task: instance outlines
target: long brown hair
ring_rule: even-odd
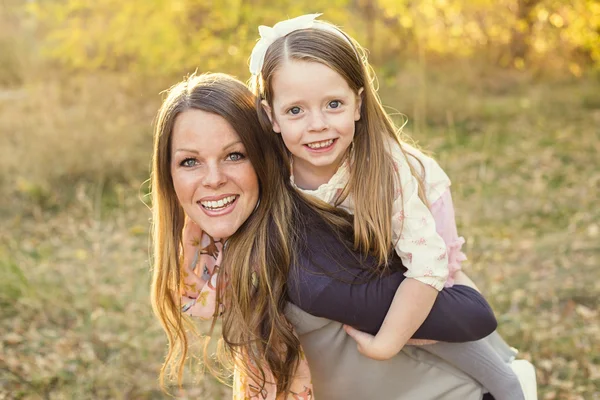
[[[261,127],[254,106],[254,97],[243,83],[223,74],[206,74],[189,78],[171,88],[158,113],[154,138],[152,177],[154,267],[152,285],[152,305],[167,335],[169,343],[168,353],[160,375],[161,385],[165,388],[165,374],[175,375],[180,385],[188,348],[185,319],[181,312],[180,289],[180,264],[182,256],[182,232],[185,216],[176,196],[170,172],[172,131],[177,116],[186,110],[197,109],[216,114],[224,118],[239,135],[257,175],[260,187],[260,200],[254,212],[228,240],[222,263],[219,280],[226,276],[226,284],[217,284],[217,308],[220,301],[225,304],[222,322],[225,355],[261,384],[265,384],[267,375],[263,366],[267,366],[276,380],[279,393],[287,392],[300,358],[300,344],[284,314],[288,270],[292,259],[295,240],[292,229],[298,196],[289,183],[289,165],[282,156],[283,152],[275,136]],[[253,285],[253,273],[258,278]]]
[[[342,76],[356,95],[363,88],[360,120],[356,122],[349,182],[336,201],[336,205],[340,204],[351,194],[355,206],[354,231],[354,246],[363,253],[370,252],[377,257],[382,268],[386,267],[392,246],[392,207],[395,191],[402,188],[395,170],[389,148],[388,138],[396,142],[408,158],[412,156],[402,148],[400,132],[384,109],[375,87],[375,77],[367,60],[365,50],[354,40],[332,25],[319,20],[317,24],[327,24],[327,29],[311,28],[295,31],[275,41],[267,50],[261,72],[251,84],[257,96],[256,108],[263,124],[269,124],[269,119],[259,102],[265,99],[272,108],[274,95],[272,81],[278,67],[288,60],[295,60],[322,63]],[[411,173],[417,180],[421,199],[427,204],[422,176],[408,163],[411,169]]]

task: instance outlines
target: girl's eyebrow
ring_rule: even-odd
[[[329,92],[331,93],[324,94],[323,97],[326,98],[330,99],[335,98],[346,98],[350,96],[346,93],[336,92]]]
[[[333,99],[344,99],[349,97],[347,93],[335,92],[331,92],[329,93],[325,93],[321,95],[322,99],[332,100]],[[288,111],[286,110],[292,107],[304,103],[303,99],[295,99],[292,101],[288,101],[284,103],[279,107],[283,111]]]
[[[285,111],[290,108],[302,103],[302,100],[300,99],[295,100],[284,103],[280,106],[280,110]]]

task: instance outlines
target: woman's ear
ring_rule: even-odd
[[[273,131],[277,133],[281,133],[281,130],[278,123],[277,122],[272,113],[272,109],[266,100],[262,100],[261,103],[263,109],[267,115],[272,125],[272,127]]]
[[[361,116],[362,99],[362,95],[364,91],[364,89],[365,88],[361,87],[358,92],[357,95],[357,100],[354,118],[355,118],[355,121],[359,121]]]

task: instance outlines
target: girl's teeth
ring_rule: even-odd
[[[333,139],[325,141],[312,143],[307,144],[307,146],[313,149],[321,148],[323,147],[327,147],[333,144]]]
[[[215,209],[219,209],[229,205],[235,200],[236,196],[228,196],[227,198],[221,199],[217,201],[202,201],[201,203],[203,207],[214,210]]]

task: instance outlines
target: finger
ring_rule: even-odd
[[[344,324],[344,328],[347,334],[353,338],[357,343],[359,347],[368,346],[371,342],[373,338],[373,336],[367,333],[358,330],[350,326]]]
[[[193,298],[199,297],[200,292],[206,283],[203,279],[196,274],[193,269],[189,268],[184,265],[181,271],[181,294]]]
[[[181,309],[182,313],[187,313],[196,303],[197,299],[184,296],[182,296],[181,301]]]
[[[189,271],[194,271],[198,260],[198,251],[202,236],[202,231],[199,226],[186,216],[186,221],[184,226],[182,238],[183,250],[183,269]]]

